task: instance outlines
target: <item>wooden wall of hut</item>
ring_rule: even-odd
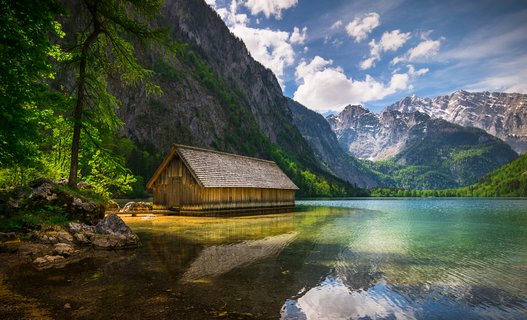
[[[295,194],[295,190],[232,187],[228,188],[201,188],[190,171],[177,155],[172,159],[170,163],[157,179],[153,187],[153,200],[155,209],[174,209],[182,211],[219,210],[250,208],[283,207],[290,207],[294,206]]]

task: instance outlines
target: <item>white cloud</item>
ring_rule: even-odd
[[[425,40],[413,48],[408,51],[408,61],[414,61],[421,58],[425,58],[430,57],[437,54],[440,48],[440,40]]]
[[[347,77],[342,68],[332,66],[333,60],[326,60],[319,56],[317,56],[308,63],[304,60],[297,66],[295,74],[297,80],[300,84],[294,95],[294,99],[299,102],[312,109],[321,110],[333,110],[341,108],[348,104],[360,104],[369,101],[379,100],[389,95],[404,90],[412,89],[411,80],[413,77],[421,75],[427,72],[427,69],[421,69],[416,71],[413,66],[409,65],[407,73],[393,73],[388,83],[379,82],[369,75],[366,75],[364,80],[356,80]]]
[[[369,43],[370,49],[370,57],[362,61],[360,65],[360,69],[363,70],[369,69],[375,65],[375,62],[380,60],[382,52],[395,51],[402,47],[411,37],[411,33],[401,33],[399,29],[397,29],[390,32],[384,32],[378,44],[373,38]]]
[[[206,3],[210,6],[214,8],[216,5],[216,0],[205,0]]]
[[[391,62],[392,64],[396,64],[400,62],[407,61],[411,62],[415,61],[419,61],[427,59],[438,54],[441,44],[441,39],[435,40],[428,39],[421,42],[416,46],[408,50],[408,52],[402,56],[395,57]]]
[[[252,15],[256,15],[261,12],[268,18],[273,15],[277,19],[281,19],[282,15],[282,10],[290,8],[294,6],[298,3],[298,0],[249,0],[243,4],[250,9]]]
[[[343,24],[341,20],[337,20],[330,28],[331,30],[335,30],[340,28],[342,25]]]
[[[374,29],[380,25],[380,18],[379,14],[373,12],[361,17],[356,18],[346,26],[346,30],[348,34],[355,39],[355,42],[360,42],[366,39],[369,33]]]
[[[238,25],[231,28],[232,33],[242,39],[253,57],[255,59],[261,63],[266,67],[272,70],[283,88],[283,79],[285,67],[292,65],[295,59],[295,52],[290,41],[290,33],[283,31],[276,31],[268,29],[260,29],[252,28],[241,25]]]
[[[407,66],[408,70],[408,74],[412,77],[415,77],[423,75],[429,72],[429,69],[427,68],[422,68],[418,70],[415,70],[414,66],[410,64],[408,65]]]
[[[361,62],[359,66],[361,70],[366,70],[374,66],[376,61],[379,59],[375,57],[370,57],[362,61]]]
[[[411,36],[410,33],[401,33],[399,29],[389,32],[385,32],[382,36],[379,44],[383,52],[384,51],[395,51],[403,46],[406,41],[410,39]]]
[[[290,39],[289,39],[291,43],[296,44],[304,44],[304,42],[307,36],[307,27],[304,27],[300,33],[300,31],[298,27],[294,27],[293,33],[291,34]]]
[[[239,13],[239,0],[233,0],[228,7],[218,7],[218,3],[213,7],[227,25],[233,34],[239,38],[244,42],[252,57],[274,73],[281,87],[284,88],[284,69],[289,66],[293,65],[296,55],[294,46],[303,45],[305,41],[307,37],[307,27],[302,28],[294,27],[292,32],[277,30],[255,28],[247,26],[250,20],[246,14]],[[262,11],[267,15],[266,12],[270,14],[277,15],[283,9],[288,8],[287,4],[295,3],[298,1],[262,1],[257,4],[250,1],[245,4],[246,6],[251,5],[251,10],[261,8],[268,9],[272,11]],[[305,50],[303,46],[298,49]]]

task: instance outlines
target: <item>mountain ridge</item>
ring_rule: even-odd
[[[509,146],[499,139],[478,128],[461,126],[442,119],[435,119],[424,113],[418,111],[408,112],[386,109],[378,115],[359,105],[348,105],[339,115],[326,117],[336,135],[342,148],[361,159],[373,161],[365,164],[373,171],[385,177],[381,185],[409,189],[440,189],[462,187],[473,183],[489,172],[515,159],[517,155]]]
[[[411,112],[418,111],[427,114],[433,118],[439,118],[466,127],[477,127],[501,139],[510,145],[517,152],[521,154],[527,152],[527,94],[495,92],[471,92],[459,90],[448,95],[444,95],[433,98],[407,97],[386,107],[383,111],[390,111]]]

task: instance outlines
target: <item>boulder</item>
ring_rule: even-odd
[[[79,196],[49,179],[43,178],[30,182],[28,185],[31,191],[21,194],[25,198],[20,201],[11,201],[18,203],[22,202],[26,205],[23,209],[33,210],[31,209],[40,209],[46,207],[55,207],[65,211],[70,220],[78,220],[90,224],[95,224],[104,217],[104,206],[93,201]]]
[[[75,234],[81,232],[86,232],[95,233],[95,226],[92,226],[81,223],[74,222],[70,222],[66,225],[66,228],[71,234]]]
[[[85,224],[69,222],[67,228],[76,243],[84,245],[92,245],[98,249],[114,249],[132,247],[137,246],[139,242],[139,238],[132,231],[124,222],[120,217],[115,214],[109,214],[95,226],[90,226]]]
[[[139,238],[134,234],[127,235],[117,234],[95,234],[94,238],[92,243],[96,249],[116,249],[123,248],[134,247],[138,244]]]
[[[96,233],[101,234],[119,234],[128,235],[133,233],[132,231],[117,214],[109,214],[95,226]]]
[[[75,251],[73,246],[69,244],[65,243],[56,243],[54,247],[54,252],[56,255],[65,256],[67,257],[68,256],[72,255]]]
[[[142,211],[149,211],[153,209],[152,205],[146,202],[128,202],[123,208],[118,211],[121,213],[129,212]]]

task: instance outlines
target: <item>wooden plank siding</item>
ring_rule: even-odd
[[[225,187],[221,188],[203,188],[199,186],[189,169],[185,165],[176,154],[155,182],[152,189],[153,195],[154,209],[170,209],[182,211],[200,211],[231,209],[254,208],[277,207],[293,207],[295,198],[295,190],[252,188]]]
[[[254,212],[259,209],[282,208],[290,209],[294,206],[296,186],[278,167],[274,162],[186,146],[174,145],[173,149],[154,174],[146,186],[153,191],[154,209],[168,209],[183,212],[208,212],[215,211],[222,212],[249,211]]]

